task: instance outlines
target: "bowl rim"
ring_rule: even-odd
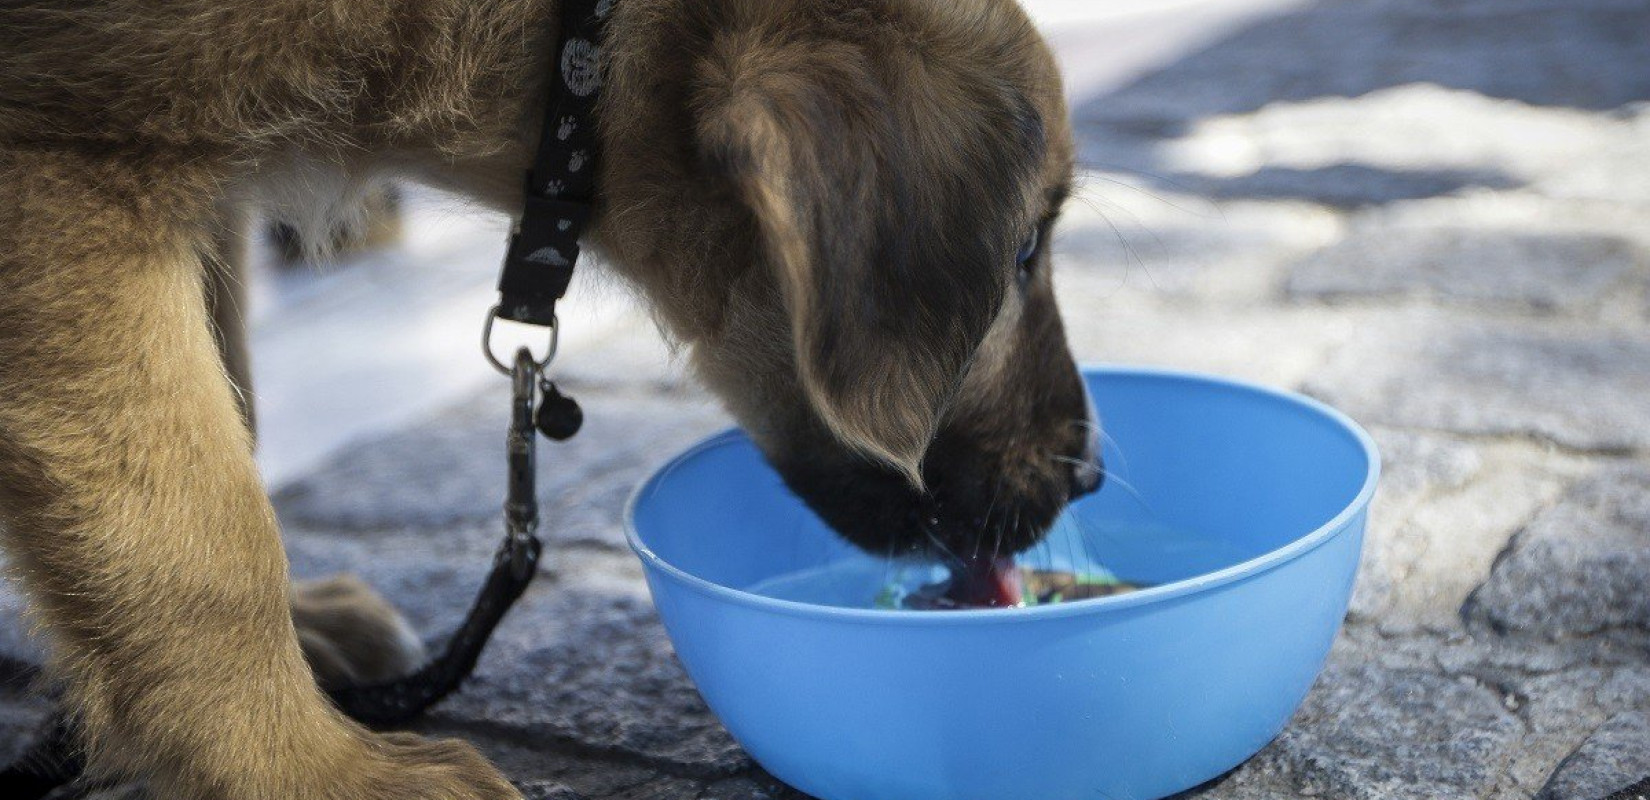
[[[1314,398],[1248,381],[1188,370],[1142,366],[1083,364],[1078,369],[1086,382],[1093,377],[1117,376],[1165,378],[1259,393],[1325,417],[1353,436],[1364,452],[1368,465],[1363,483],[1355,497],[1324,524],[1284,545],[1228,567],[1125,594],[1031,607],[963,610],[925,613],[888,609],[835,607],[769,597],[705,580],[671,564],[644,543],[635,523],[636,509],[647,492],[681,464],[703,452],[746,436],[737,426],[703,438],[663,463],[631,492],[623,513],[626,540],[643,564],[690,589],[716,599],[759,610],[789,615],[859,623],[933,626],[1021,623],[1042,619],[1056,619],[1159,604],[1233,583],[1280,567],[1307,554],[1349,528],[1354,517],[1366,511],[1376,489],[1382,465],[1379,449],[1366,430],[1344,413]]]

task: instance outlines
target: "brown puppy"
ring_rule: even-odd
[[[505,798],[517,793],[466,745],[369,734],[330,709],[305,661],[277,531],[209,322],[227,306],[207,265],[229,262],[241,208],[272,203],[320,242],[377,176],[405,176],[456,189],[506,210],[517,206],[558,18],[553,0],[12,0],[0,4],[0,384],[0,523],[98,767],[148,777],[167,798]],[[804,498],[854,542],[873,550],[1017,550],[1032,543],[1071,494],[1094,482],[1083,392],[1063,339],[1041,247],[1068,185],[1072,154],[1057,74],[1047,49],[1012,0],[620,0],[609,23],[600,204],[590,237],[691,350],[694,364]],[[395,668],[357,640],[395,641],[394,617],[357,584],[309,588],[295,602],[307,652],[325,679]]]

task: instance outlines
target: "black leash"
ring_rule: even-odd
[[[352,718],[373,726],[392,726],[407,723],[455,690],[473,670],[492,632],[534,578],[543,547],[537,535],[535,402],[542,377],[526,347],[516,354],[512,385],[512,411],[507,443],[509,471],[507,498],[505,505],[506,535],[494,557],[493,566],[465,621],[449,640],[442,654],[411,674],[384,683],[336,688],[328,693],[339,709]]]
[[[562,0],[558,48],[538,147],[527,177],[523,212],[509,243],[499,283],[500,303],[489,311],[483,331],[483,350],[489,362],[512,380],[511,419],[507,440],[509,475],[504,514],[507,529],[490,572],[467,617],[438,657],[407,676],[379,684],[338,687],[328,692],[334,704],[350,717],[370,726],[404,725],[457,689],[472,672],[497,625],[534,579],[541,554],[536,493],[536,431],[558,441],[574,436],[582,424],[582,410],[544,374],[556,354],[559,328],[554,304],[566,294],[580,252],[578,242],[592,214],[596,187],[597,132],[594,112],[602,82],[599,42],[615,0]],[[57,713],[24,756],[0,772],[0,796],[12,800],[35,800],[80,777],[85,766],[70,719]],[[547,353],[536,360],[527,348],[518,349],[508,367],[497,358],[490,345],[494,322],[499,318],[549,329]]]

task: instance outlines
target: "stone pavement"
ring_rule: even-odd
[[[1303,390],[1343,408],[1375,433],[1387,461],[1350,617],[1319,682],[1287,730],[1251,762],[1187,797],[1223,800],[1424,798],[1598,800],[1650,774],[1650,351],[1650,7],[1640,0],[1351,0],[1300,5],[1245,24],[1133,81],[1072,101],[1090,174],[1056,241],[1060,292],[1074,347],[1081,359],[1196,368]],[[567,352],[559,369],[590,415],[586,431],[566,446],[545,446],[541,491],[553,541],[550,571],[505,624],[471,684],[419,727],[472,740],[503,766],[531,798],[741,800],[800,797],[764,775],[717,725],[675,663],[619,529],[620,508],[634,483],[671,451],[727,422],[642,323],[627,332]],[[392,598],[433,638],[457,624],[497,537],[503,387],[497,385],[414,424],[352,445],[274,493],[299,576],[357,571]],[[0,733],[27,730],[42,708],[16,688],[0,695]],[[13,625],[0,626],[0,646],[26,661],[38,657]],[[1066,37],[1062,57],[1077,63],[1107,42]]]

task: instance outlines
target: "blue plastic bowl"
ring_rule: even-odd
[[[1241,763],[1279,733],[1315,680],[1346,611],[1380,459],[1369,436],[1342,414],[1307,398],[1219,378],[1163,371],[1095,367],[1084,372],[1108,437],[1105,456],[1112,477],[1101,492],[1079,501],[1031,560],[1057,560],[1075,534],[1122,578],[1158,585],[1132,594],[1034,608],[933,612],[841,608],[777,600],[744,591],[766,580],[838,559],[862,559],[789,493],[749,440],[735,431],[714,436],[672,460],[638,490],[628,514],[630,542],[641,558],[652,596],[681,661],[711,708],[758,763],[788,784],[824,800],[1045,800],[1159,798],[1202,783]]]

